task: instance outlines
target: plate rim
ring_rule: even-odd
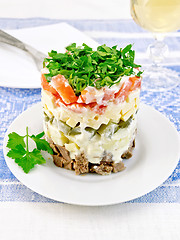
[[[154,185],[156,186],[149,187],[147,191],[143,191],[138,194],[135,195],[137,196],[130,196],[132,197],[125,199],[127,200],[120,201],[116,199],[116,200],[106,202],[98,203],[94,202],[92,203],[86,202],[88,203],[82,202],[78,202],[70,200],[71,201],[56,199],[54,198],[45,193],[40,193],[40,192],[33,189],[33,187],[28,185],[29,184],[24,184],[24,182],[17,177],[14,169],[12,170],[8,163],[8,159],[13,160],[6,156],[7,152],[7,147],[6,147],[9,131],[9,129],[11,129],[15,123],[25,112],[32,111],[32,109],[42,104],[39,102],[35,104],[28,108],[19,115],[12,121],[7,130],[4,137],[3,144],[3,152],[5,161],[9,169],[16,178],[24,185],[33,191],[39,194],[52,200],[52,201],[56,201],[75,205],[86,206],[105,206],[112,205],[125,202],[131,201],[143,196],[151,192],[162,184],[173,172],[177,166],[178,162],[179,162],[180,148],[178,149],[177,150],[177,158],[173,165],[169,171],[168,176],[164,176],[163,180],[161,180],[161,183],[155,184]],[[180,145],[180,137],[176,128],[176,127],[165,115],[158,111],[153,107],[148,105],[149,104],[140,103],[141,108],[142,107],[149,108],[148,110],[149,112],[149,109],[156,112],[156,114],[160,114],[170,125],[173,130],[176,134],[179,143]]]

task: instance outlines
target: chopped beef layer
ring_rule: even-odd
[[[89,163],[87,159],[84,154],[84,153],[79,154],[81,155],[75,156],[75,161],[74,165],[75,173],[78,175],[84,173],[88,173],[89,171]]]
[[[54,164],[59,167],[71,170],[74,170],[77,175],[90,172],[96,173],[102,175],[107,175],[111,173],[112,172],[116,173],[121,171],[125,169],[124,163],[122,161],[118,163],[114,163],[112,159],[112,154],[104,152],[104,155],[100,163],[101,164],[93,164],[89,162],[84,153],[78,154],[80,155],[75,156],[75,159],[71,159],[70,156],[69,152],[64,146],[60,146],[56,144],[53,143],[52,140],[48,139],[50,145],[54,152],[53,157]],[[127,151],[121,156],[123,159],[127,159],[131,157],[132,157],[132,151],[135,146],[135,141],[134,139],[131,145]]]
[[[103,164],[99,164],[101,165],[92,165],[90,169],[90,172],[94,172],[101,175],[106,175],[110,174],[113,170],[113,167],[109,165]]]
[[[135,140],[133,140],[132,144],[130,146],[127,151],[122,154],[121,157],[123,159],[128,159],[132,157],[132,153],[133,149],[135,146]]]

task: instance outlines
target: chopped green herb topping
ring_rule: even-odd
[[[118,51],[117,46],[109,47],[104,44],[98,47],[96,51],[95,51],[84,43],[80,46],[76,47],[76,42],[66,47],[67,52],[63,53],[57,53],[57,51],[52,50],[49,54],[49,58],[45,58],[43,63],[43,67],[47,67],[49,69],[49,73],[45,75],[47,81],[50,82],[52,77],[59,74],[64,75],[73,89],[78,96],[82,90],[89,86],[95,87],[99,89],[105,86],[111,87],[113,85],[119,82],[124,75],[129,76],[134,73],[134,68],[142,67],[134,63],[135,51],[130,48],[132,48],[132,44],[127,45],[124,49],[120,48]],[[136,75],[139,76],[143,73],[139,71]]]

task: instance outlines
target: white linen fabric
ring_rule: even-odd
[[[0,239],[7,240],[42,240],[40,239],[49,240],[51,239],[56,240],[64,239],[63,240],[115,240],[119,239],[128,240],[150,240],[154,239],[163,240],[175,240],[179,239],[180,233],[179,227],[180,219],[180,205],[175,203],[171,204],[166,203],[162,204],[130,203],[120,204],[112,206],[100,207],[83,207],[57,203],[32,203],[28,202],[24,203],[20,202],[4,202],[0,204]]]

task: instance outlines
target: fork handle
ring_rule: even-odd
[[[1,30],[0,31],[0,42],[6,43],[13,46],[17,47],[25,51],[27,51],[27,50],[24,43],[12,36],[5,32]]]
[[[44,59],[46,56],[45,54],[37,50],[29,45],[24,43],[18,39],[1,30],[0,31],[0,42],[3,42],[7,44],[11,45],[29,53],[34,60],[39,71],[42,67],[42,63]]]

